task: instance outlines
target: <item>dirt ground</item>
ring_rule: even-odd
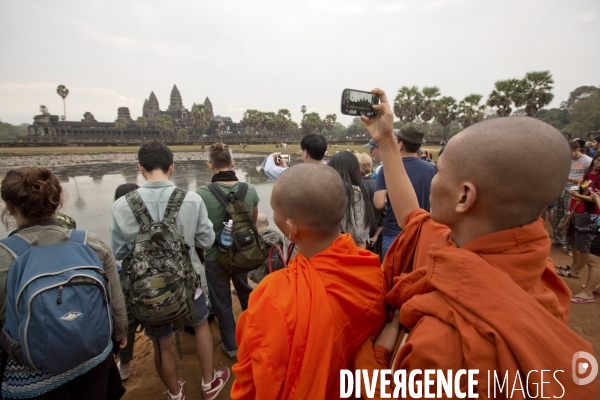
[[[152,349],[152,343],[140,333],[136,339],[131,377],[124,384],[127,390],[123,400],[154,399],[166,399],[165,388],[154,369]],[[593,345],[596,354],[600,354],[600,297],[596,297],[596,302],[589,304],[578,305],[572,304],[570,314],[569,325],[571,329]],[[200,365],[194,353],[193,336],[183,331],[180,335],[184,359],[177,361],[179,375],[186,381],[185,388],[187,399],[202,399],[201,376],[198,370]],[[219,368],[223,366],[231,367],[235,362],[222,352],[220,336],[216,321],[212,321],[211,326],[214,342],[214,368]],[[566,256],[566,249],[557,249],[553,248],[550,255],[558,265],[571,264],[573,258]],[[587,274],[585,270],[580,278],[563,278],[570,288],[572,292],[577,293],[581,290],[581,285],[586,283]],[[226,387],[217,398],[222,400],[230,399],[229,394],[234,377],[232,376]],[[237,318],[242,311],[237,297],[233,296],[234,313]],[[176,355],[175,346],[172,351]]]
[[[141,333],[136,336],[134,351],[134,358],[131,363],[131,376],[124,384],[127,390],[122,400],[143,400],[166,399],[166,388],[159,378],[154,365],[152,342]],[[202,399],[201,376],[199,369],[199,362],[194,351],[194,336],[186,332],[181,332],[180,336],[183,359],[179,361],[175,344],[172,349],[176,360],[179,375],[185,382],[186,399]],[[214,345],[214,368],[218,369],[225,366],[231,369],[235,362],[221,350],[221,340],[216,318],[210,324]],[[229,395],[234,378],[232,373],[230,380],[217,398],[221,400],[230,399]],[[233,309],[236,321],[242,311],[237,296],[233,295]]]

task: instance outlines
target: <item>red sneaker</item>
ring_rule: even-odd
[[[205,400],[210,400],[216,398],[220,392],[225,386],[230,376],[230,372],[227,367],[223,367],[214,373],[214,377],[213,381],[209,384],[202,384],[203,394]]]

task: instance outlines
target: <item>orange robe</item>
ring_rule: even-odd
[[[459,248],[452,241],[448,228],[434,222],[424,210],[415,210],[406,217],[406,228],[389,249],[383,266],[389,290],[386,296],[387,303],[395,309],[400,309],[400,324],[411,331],[396,356],[395,368],[410,371],[416,369],[480,369],[477,377],[479,398],[483,398],[494,397],[494,371],[500,382],[508,371],[512,398],[523,398],[523,392],[511,388],[527,387],[534,398],[536,386],[526,383],[527,373],[533,370],[530,382],[541,383],[541,370],[552,370],[544,374],[544,397],[553,396],[571,399],[596,399],[598,389],[596,380],[585,386],[577,386],[572,380],[572,358],[577,351],[594,353],[591,345],[570,330],[567,325],[571,292],[555,272],[552,260],[548,258],[550,241],[541,219],[525,226],[481,236]],[[382,346],[374,346],[372,337],[360,348],[354,368],[372,370],[390,367],[390,354]],[[496,398],[505,398],[506,388],[502,395],[497,387]],[[515,382],[519,370],[522,386]],[[461,388],[466,389],[466,380],[461,380]],[[562,369],[554,379],[551,373]],[[380,398],[378,383],[375,398]]]
[[[339,399],[340,381],[340,369],[352,369],[357,350],[367,338],[376,335],[381,329],[385,320],[385,285],[377,254],[357,248],[349,233],[337,238],[328,248],[308,259],[299,252],[287,268],[268,275],[251,294],[248,309],[242,313],[237,323],[238,361],[232,368],[237,380],[232,384],[231,399]]]

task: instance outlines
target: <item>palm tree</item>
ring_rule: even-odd
[[[484,118],[485,114],[485,105],[478,105],[483,96],[478,94],[470,94],[463,99],[458,105],[457,114],[457,119],[461,124],[465,128],[480,121]]]
[[[205,133],[208,128],[209,128],[210,124],[210,112],[204,105],[200,104],[194,104],[191,113],[191,117],[194,121],[199,129],[201,134]]]
[[[136,119],[135,124],[138,129],[140,129],[142,138],[143,138],[143,132],[145,128],[146,128],[148,123],[146,118],[142,116],[141,116]]]
[[[301,108],[301,113],[303,114],[303,118],[304,120],[304,116],[307,111],[307,109],[305,105],[302,105]]]
[[[121,141],[123,141],[123,131],[127,128],[128,124],[128,121],[123,117],[118,117],[115,121],[115,127],[121,134]]]
[[[64,113],[64,120],[66,120],[66,105],[65,98],[68,96],[69,92],[65,85],[59,85],[57,88],[57,94],[63,99]]]
[[[275,115],[273,119],[273,124],[274,128],[279,135],[282,136],[284,132],[289,131],[291,119],[291,112],[287,109],[280,109]]]
[[[528,116],[535,117],[538,110],[551,102],[554,96],[551,92],[554,82],[550,71],[535,71],[526,73],[525,79],[523,80],[524,90],[524,96],[523,103],[525,106],[525,111]]]
[[[522,84],[523,80],[513,79],[509,79],[507,80],[502,80],[495,82],[495,89],[490,94],[486,104],[491,107],[497,107],[496,114],[501,117],[506,117],[510,115],[512,111],[511,104],[514,103],[516,107],[520,107],[523,97],[523,92],[524,88]]]
[[[324,121],[325,127],[330,134],[331,134],[331,131],[335,125],[337,121],[337,115],[335,114],[330,114],[326,115],[323,121]]]
[[[408,87],[404,85],[398,92],[394,102],[394,113],[402,122],[411,122],[421,114],[423,97],[417,86]]]
[[[164,142],[164,134],[165,132],[169,132],[172,130],[173,126],[173,121],[171,116],[167,114],[162,114],[155,119],[155,126],[159,131],[161,134],[162,139]]]
[[[184,128],[180,128],[178,132],[178,137],[186,141],[189,136],[189,132]]]
[[[422,103],[422,112],[420,116],[421,120],[427,122],[434,118],[436,113],[436,98],[441,95],[439,88],[435,86],[431,87],[423,87],[422,92],[424,99]]]
[[[453,97],[445,96],[435,102],[436,110],[435,117],[436,121],[442,125],[444,133],[444,138],[447,139],[447,128],[456,118],[456,114],[457,108],[456,101]]]
[[[264,119],[263,117],[263,113],[257,110],[253,109],[249,109],[245,111],[245,112],[241,121],[244,126],[251,128],[251,132],[255,132],[260,129],[262,123]]]
[[[314,112],[310,112],[312,113],[305,114],[301,123],[302,127],[302,131],[303,130],[305,134],[312,133],[321,125],[322,121],[318,113]]]

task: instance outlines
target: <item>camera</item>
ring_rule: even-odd
[[[594,235],[600,234],[598,230],[599,229],[598,224],[595,220],[594,222],[588,225],[583,227],[579,227],[575,226],[574,229],[576,233],[577,234],[596,234]]]
[[[289,153],[282,153],[278,156],[277,157],[277,163],[282,163],[280,162],[284,161],[287,163],[289,163],[291,159],[291,157]]]
[[[341,102],[341,113],[345,115],[359,116],[363,115],[370,118],[377,116],[377,111],[373,109],[372,105],[379,104],[379,96],[366,91],[361,91],[350,89],[344,89]]]

